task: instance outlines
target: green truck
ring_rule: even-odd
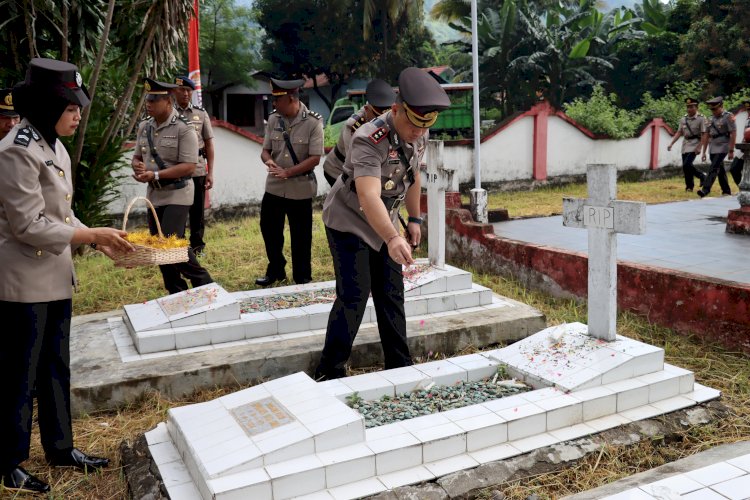
[[[430,129],[432,135],[445,134],[455,137],[471,135],[473,119],[472,114],[472,83],[452,83],[441,85],[449,96],[452,104],[450,108],[441,112],[436,122]],[[327,121],[325,129],[325,146],[332,146],[336,144],[342,127],[348,118],[359,110],[365,104],[364,89],[351,89],[347,91],[347,96],[336,101]]]

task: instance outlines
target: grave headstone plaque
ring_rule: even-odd
[[[616,169],[614,165],[589,164],[587,168],[587,186],[589,198],[585,199],[563,198],[563,226],[588,229],[588,320],[589,334],[596,338],[608,341],[614,341],[616,336],[617,293],[617,233],[630,234],[644,234],[646,226],[646,204],[642,202],[616,201]]]

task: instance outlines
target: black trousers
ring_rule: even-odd
[[[391,259],[384,243],[379,251],[374,250],[356,235],[326,228],[336,279],[336,298],[329,317],[324,348],[315,375],[316,379],[323,377],[330,379],[346,376],[345,365],[351,353],[353,343],[360,327],[370,292],[372,294],[384,356],[385,369],[413,365],[407,342],[404,303],[404,289],[401,265]]]
[[[730,169],[730,173],[736,185],[739,187],[740,183],[742,179],[742,175],[744,166],[744,158],[739,158],[735,156],[731,165]]]
[[[38,419],[43,449],[48,457],[68,451],[73,447],[72,424],[70,406],[70,351],[69,346],[72,299],[65,299],[56,301],[40,303],[24,303],[0,301],[0,312],[5,326],[0,354],[0,376],[3,384],[2,401],[0,408],[0,472],[5,473],[15,468],[29,457],[34,391],[38,402]]]
[[[192,249],[188,249],[189,262],[175,264],[161,265],[159,267],[162,274],[165,287],[170,294],[176,293],[189,289],[184,277],[190,281],[193,287],[200,286],[214,282],[207,270],[200,265]],[[163,233],[166,237],[173,234],[184,239],[186,221],[188,216],[189,206],[175,205],[164,205],[164,206],[155,207]],[[148,221],[151,234],[157,234],[156,226],[151,212],[148,211]]]
[[[697,155],[696,151],[691,153],[682,153],[682,165],[685,181],[686,189],[692,190],[694,187],[694,177],[700,179],[700,185],[704,182],[706,176],[694,166],[694,161]]]
[[[204,213],[206,176],[192,177],[194,188],[194,199],[193,203],[190,207],[189,213],[190,247],[197,251],[201,251],[205,246],[204,236],[205,224],[205,217]]]
[[[288,217],[290,229],[293,276],[295,283],[306,283],[312,281],[311,262],[312,230],[312,199],[294,200],[277,196],[266,192],[262,200],[260,220],[260,228],[264,240],[268,262],[266,275],[272,278],[280,279],[286,276],[285,268],[286,260],[283,254],[285,218]]]
[[[716,154],[710,154],[711,165],[707,176],[703,183],[702,188],[703,193],[708,194],[710,191],[713,184],[717,177],[723,194],[731,194],[731,190],[728,181],[725,169],[724,168],[723,161],[727,154],[728,153],[718,153]]]

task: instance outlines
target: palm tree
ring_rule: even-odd
[[[363,5],[362,27],[363,31],[363,39],[366,41],[370,40],[373,34],[373,29],[376,24],[380,26],[382,41],[381,68],[385,69],[387,62],[389,29],[398,24],[404,19],[418,19],[422,14],[424,4],[424,0],[364,0]]]

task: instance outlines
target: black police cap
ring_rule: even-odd
[[[438,112],[448,108],[451,104],[449,97],[437,81],[425,72],[415,67],[403,69],[399,76],[399,93],[409,121],[417,127],[427,128],[433,125],[437,119]]]
[[[724,100],[722,96],[717,96],[719,97],[716,97],[706,101],[706,104],[711,108],[715,108],[722,105]]]
[[[298,93],[300,88],[304,85],[304,80],[300,79],[290,80],[285,80],[270,78],[271,91],[273,97],[279,97],[285,95]]]
[[[689,97],[685,99],[686,106],[687,105],[697,105],[699,100]]]
[[[144,78],[144,88],[149,95],[168,95],[171,89],[177,88],[177,85],[170,83],[158,81],[154,80],[150,78]]]
[[[390,107],[395,102],[396,94],[391,85],[381,79],[374,79],[368,83],[365,93],[365,97],[368,103],[374,107],[382,109]]]
[[[174,83],[179,87],[184,86],[184,87],[188,87],[195,91],[196,87],[196,86],[192,79],[186,76],[177,76]]]
[[[89,96],[77,67],[71,63],[45,58],[35,58],[30,61],[25,80],[23,84],[28,87],[32,96],[39,92],[51,91],[73,103],[83,107],[88,106],[91,102]]]
[[[12,93],[12,88],[5,88],[0,90],[0,116],[15,117],[19,115],[15,109],[13,104]]]

